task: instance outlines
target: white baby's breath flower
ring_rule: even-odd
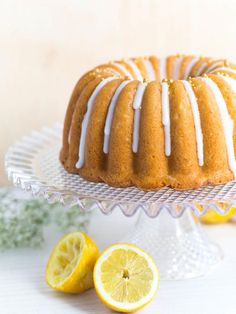
[[[3,249],[18,247],[37,247],[43,244],[43,227],[54,222],[62,232],[67,232],[77,230],[86,230],[89,220],[90,214],[82,211],[78,206],[74,206],[69,209],[63,207],[59,204],[48,204],[44,199],[32,199],[29,195],[22,191],[12,188],[0,188],[0,248]]]

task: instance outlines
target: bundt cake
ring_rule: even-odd
[[[204,185],[225,183],[235,178],[236,170],[235,154],[236,150],[236,66],[222,59],[215,59],[203,57],[177,55],[165,58],[149,57],[142,57],[112,62],[98,66],[81,77],[75,87],[70,100],[65,118],[63,136],[63,145],[60,155],[60,160],[68,172],[78,174],[83,178],[95,182],[104,182],[112,186],[119,187],[135,186],[144,190],[151,190],[167,186],[177,189],[186,189],[197,188]]]

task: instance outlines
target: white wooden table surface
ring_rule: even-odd
[[[42,249],[21,249],[0,253],[0,314],[59,314],[63,313],[72,314],[92,313],[90,314],[100,313],[104,314],[112,312],[105,308],[96,295],[94,290],[90,290],[81,295],[72,296],[54,292],[45,284],[44,275],[45,266],[49,253],[60,236],[51,229],[46,231],[47,239],[46,243]],[[161,282],[160,289],[152,303],[139,312],[141,313],[158,314],[231,314],[236,314],[236,224],[228,225],[206,227],[209,234],[223,248],[225,255],[224,261],[205,277],[183,281],[169,282]],[[96,241],[101,249],[117,241],[123,236],[126,231],[130,229],[137,217],[130,218],[126,218],[118,211],[109,216],[105,216],[96,211],[91,222],[89,233]]]

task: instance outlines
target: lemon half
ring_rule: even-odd
[[[205,223],[206,224],[218,224],[227,222],[231,220],[232,218],[236,213],[236,207],[232,207],[227,214],[221,215],[217,213],[214,209],[209,209],[207,213],[203,216],[200,218],[201,222]]]
[[[46,281],[49,286],[57,290],[69,293],[80,293],[94,286],[93,281],[93,272],[94,266],[100,254],[98,248],[90,237],[84,233],[80,232],[73,232],[63,237],[57,244],[51,254],[46,269]]]
[[[105,305],[114,310],[122,312],[132,312],[141,308],[150,302],[153,298],[158,288],[159,282],[159,271],[153,259],[145,252],[136,246],[128,243],[120,243],[111,246],[101,255],[96,264],[94,270],[94,282],[97,293]]]

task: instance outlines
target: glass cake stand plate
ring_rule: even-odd
[[[136,244],[150,253],[156,261],[161,273],[162,279],[180,279],[191,278],[205,274],[222,260],[222,253],[219,247],[211,242],[202,228],[197,217],[204,215],[210,208],[222,215],[226,214],[236,202],[236,182],[232,181],[223,185],[203,187],[195,190],[179,191],[168,188],[164,188],[154,191],[145,192],[133,187],[125,188],[114,188],[102,183],[94,183],[84,180],[77,175],[67,173],[62,166],[58,158],[61,145],[62,126],[58,124],[50,128],[45,127],[40,131],[33,131],[30,135],[23,138],[8,150],[5,160],[6,169],[9,179],[13,181],[14,185],[32,193],[33,196],[42,196],[51,203],[58,201],[69,207],[77,204],[85,211],[91,210],[96,205],[105,214],[110,214],[115,208],[119,208],[125,216],[129,217],[134,215],[139,209],[140,215],[135,227],[122,241],[128,241]]]

